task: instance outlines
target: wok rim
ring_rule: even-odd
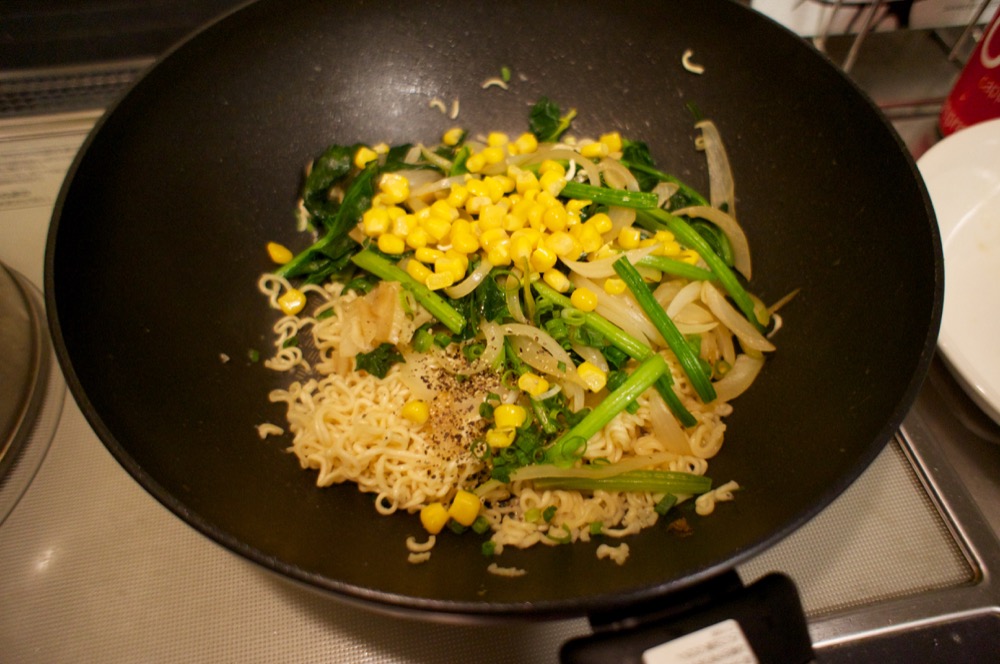
[[[381,590],[369,589],[300,568],[268,554],[223,530],[187,507],[184,502],[144,471],[108,426],[88,396],[75,369],[65,339],[54,291],[55,248],[66,201],[77,173],[90,148],[116,111],[163,63],[213,27],[260,1],[248,0],[191,33],[160,56],[138,76],[98,120],[74,158],[57,197],[46,242],[44,273],[44,289],[46,316],[54,350],[71,395],[105,447],[139,485],[169,511],[210,540],[286,582],[380,614],[458,623],[481,622],[485,620],[564,619],[590,615],[596,612],[627,611],[630,606],[647,603],[693,587],[738,567],[789,536],[835,501],[861,475],[894,437],[915,402],[934,358],[943,309],[944,284],[943,247],[932,203],[915,160],[889,120],[866,92],[824,54],[819,53],[873,112],[882,128],[892,136],[916,182],[928,223],[933,254],[933,304],[916,367],[889,416],[877,435],[855,459],[850,472],[842,473],[836,482],[828,484],[817,501],[799,510],[796,518],[737,552],[696,572],[675,579],[633,590],[591,595],[585,598],[545,599],[527,602],[463,601],[409,596]],[[729,4],[741,6],[737,1],[725,0]],[[797,38],[789,29],[775,25]]]

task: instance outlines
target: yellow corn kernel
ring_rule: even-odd
[[[458,145],[462,138],[465,132],[461,127],[454,127],[443,133],[442,142],[446,145],[452,147]]]
[[[601,212],[593,215],[587,220],[586,225],[593,227],[600,235],[611,231],[613,227],[613,223],[610,217],[605,213]]]
[[[487,144],[491,147],[503,147],[509,142],[509,138],[507,134],[497,131],[493,131],[488,134],[487,139]]]
[[[548,208],[543,204],[533,200],[528,208],[526,219],[527,222],[532,228],[537,229],[542,228],[542,219],[545,213]]]
[[[429,418],[429,404],[425,401],[416,399],[408,402],[403,406],[401,413],[402,417],[416,424],[424,424]]]
[[[494,177],[485,177],[483,181],[486,188],[486,194],[492,203],[497,203],[502,199],[505,192],[500,180]]]
[[[422,247],[415,250],[414,254],[414,258],[422,263],[431,264],[444,257],[444,252],[438,249],[430,247]]]
[[[452,222],[458,218],[460,214],[457,208],[449,204],[447,200],[438,200],[430,205],[430,215],[442,218]]]
[[[471,196],[466,200],[465,209],[470,215],[479,215],[482,209],[495,202],[488,196]]]
[[[610,277],[605,280],[603,287],[605,292],[612,295],[616,295],[624,293],[627,288],[627,286],[622,279],[614,277]]]
[[[532,251],[530,259],[530,264],[534,272],[543,273],[553,268],[557,261],[557,255],[551,250],[543,245],[538,247]]]
[[[432,239],[429,233],[422,227],[418,226],[408,233],[405,238],[407,246],[412,249],[416,249],[427,246]]]
[[[447,237],[451,229],[451,222],[446,219],[436,216],[431,215],[429,218],[422,222],[421,227],[436,241],[440,243]]]
[[[554,252],[559,257],[573,260],[577,259],[582,251],[582,247],[579,241],[568,232],[564,231],[557,231],[548,236],[545,240],[546,246]]]
[[[574,290],[570,297],[571,302],[573,306],[582,311],[589,312],[597,308],[598,300],[597,295],[592,291],[585,287],[581,287]]]
[[[659,230],[655,232],[654,237],[657,242],[664,243],[675,241],[675,237],[673,233],[667,230]]]
[[[499,244],[504,243],[509,244],[509,235],[503,228],[492,228],[483,231],[480,236],[480,242],[483,248],[484,248],[488,251]]]
[[[460,208],[464,205],[469,195],[468,189],[462,185],[457,183],[451,185],[448,196],[446,198],[447,204],[455,208]]]
[[[633,227],[624,227],[619,232],[617,240],[620,247],[627,250],[638,248],[642,238],[639,230]]]
[[[449,274],[452,284],[462,279],[465,275],[466,270],[461,261],[454,257],[446,256],[436,261],[434,265],[434,272],[437,274]]]
[[[278,298],[277,302],[281,311],[287,315],[295,315],[302,311],[306,303],[306,297],[304,293],[295,288],[291,288]]]
[[[513,213],[505,215],[503,222],[503,230],[510,232],[514,232],[523,229],[527,226],[527,220],[526,215],[520,215]]]
[[[404,253],[406,246],[404,239],[402,237],[389,233],[384,233],[378,237],[377,245],[380,251],[387,254],[396,255]]]
[[[477,153],[470,156],[466,161],[466,168],[471,173],[478,173],[487,165],[486,157],[481,153]]]
[[[566,230],[568,223],[568,214],[563,206],[559,205],[554,205],[546,209],[542,217],[542,224],[551,232]]]
[[[424,282],[427,288],[433,291],[448,287],[454,284],[454,278],[450,272],[434,272],[429,275]]]
[[[675,241],[670,241],[662,244],[655,252],[657,255],[669,257],[675,257],[681,254],[681,247],[679,243]]]
[[[534,134],[529,132],[525,132],[516,139],[514,143],[517,150],[518,154],[528,154],[536,151],[538,146],[538,141]]]
[[[498,406],[494,410],[494,418],[497,428],[501,429],[508,428],[517,428],[523,425],[527,417],[527,413],[525,408],[519,405],[513,404],[503,404]]]
[[[543,192],[547,192],[554,197],[559,195],[566,183],[564,176],[556,171],[550,170],[540,174],[539,185]]]
[[[373,150],[365,146],[361,146],[354,155],[353,163],[358,168],[363,168],[370,162],[378,158],[378,154]]]
[[[565,206],[568,212],[572,214],[577,214],[585,208],[592,204],[592,201],[581,199],[572,199],[566,202]]]
[[[533,397],[537,397],[549,390],[550,384],[546,379],[531,372],[527,372],[519,377],[518,384],[519,389]]]
[[[427,279],[433,272],[424,264],[417,260],[408,260],[406,266],[406,272],[417,281],[421,283],[425,283]]]
[[[614,130],[613,132],[602,134],[599,140],[608,147],[608,152],[620,152],[623,147],[622,139],[620,133]]]
[[[514,191],[516,186],[514,179],[506,175],[495,175],[488,178],[495,181],[500,187],[502,194],[508,194]]]
[[[280,244],[273,242],[267,242],[266,249],[269,256],[274,263],[281,265],[285,264],[291,261],[294,257],[291,251],[286,247]]]
[[[392,205],[401,203],[409,197],[410,193],[409,181],[404,175],[389,172],[382,175],[379,182],[379,189],[382,196],[383,203]]]
[[[492,265],[501,267],[510,265],[511,259],[509,248],[509,240],[507,244],[497,244],[487,250],[487,257]]]
[[[490,165],[499,163],[505,159],[505,151],[500,147],[487,147],[482,150],[481,154],[485,162],[485,164]]]
[[[456,233],[453,231],[451,239],[453,249],[463,254],[470,254],[479,250],[480,246],[479,241],[473,233],[469,232]]]
[[[380,207],[376,208],[371,208],[364,213],[362,217],[362,229],[368,237],[376,237],[388,231],[390,225],[390,221],[388,213],[385,208]]]
[[[604,157],[610,152],[607,145],[599,141],[595,142],[589,143],[580,147],[580,152],[583,157],[592,159]]]
[[[512,428],[502,429],[491,428],[487,431],[485,436],[487,444],[492,448],[502,448],[509,447],[513,442],[516,436],[516,430]]]
[[[565,167],[560,163],[554,160],[546,159],[540,165],[538,171],[539,176],[541,176],[548,172],[552,172],[557,173],[560,178],[565,176]]]
[[[524,267],[525,263],[529,261],[534,249],[534,244],[529,237],[521,236],[516,239],[512,239],[509,247],[509,251],[512,262],[519,267]]]
[[[693,265],[697,264],[700,259],[700,255],[695,250],[691,249],[682,250],[678,256],[678,260],[689,263],[689,264]]]
[[[436,502],[426,505],[421,509],[419,517],[422,525],[427,532],[433,535],[440,533],[447,523],[450,517],[447,510],[442,503]]]
[[[588,254],[597,251],[603,244],[603,239],[600,233],[591,226],[585,224],[572,227],[571,234],[577,239],[581,246],[583,251]]]
[[[552,269],[542,274],[543,281],[556,291],[562,293],[569,291],[571,284],[567,276],[557,269]]]
[[[390,213],[391,225],[390,232],[405,238],[419,226],[415,217],[411,214],[404,214],[393,218]]]
[[[607,382],[607,374],[597,366],[585,361],[577,367],[577,373],[583,381],[592,392],[598,392],[604,388]]]
[[[480,229],[484,231],[503,227],[504,214],[506,214],[504,206],[491,203],[482,207],[479,212],[478,220]]]
[[[456,494],[448,510],[448,515],[455,521],[461,525],[467,527],[471,526],[477,517],[481,507],[481,503],[479,497],[475,494],[471,492],[463,490],[459,490]]]
[[[538,177],[530,171],[524,171],[518,172],[515,178],[515,188],[518,193],[523,194],[529,190],[536,190],[540,187]]]

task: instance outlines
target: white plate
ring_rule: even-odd
[[[945,291],[943,316],[938,345],[946,362],[969,395],[994,421],[1000,423],[1000,118],[969,127],[950,136],[934,146],[919,159],[918,164],[934,206],[942,237],[945,265]]]

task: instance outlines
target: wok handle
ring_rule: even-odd
[[[671,606],[653,609],[651,614],[626,616],[591,618],[595,631],[593,635],[572,640],[563,645],[560,654],[562,664],[630,663],[651,664],[707,662],[725,664],[732,662],[757,662],[761,664],[796,664],[814,661],[814,655],[806,621],[795,585],[788,577],[775,572],[744,588],[734,570],[694,587],[675,599],[672,594],[660,600],[660,605],[668,601]]]

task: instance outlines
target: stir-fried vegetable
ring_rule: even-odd
[[[268,245],[270,258],[282,264],[275,274],[296,283],[318,284],[333,279],[384,304],[386,295],[380,284],[396,284],[388,307],[414,319],[418,309],[430,315],[397,340],[375,335],[378,342],[356,354],[355,369],[381,377],[416,354],[433,354],[457,382],[487,371],[499,376],[504,389],[484,395],[478,413],[487,425],[470,447],[489,472],[476,491],[459,490],[449,508],[439,501],[425,505],[420,518],[433,534],[451,522],[455,528],[489,529],[477,520],[482,496],[509,482],[530,482],[539,489],[638,491],[657,494],[657,511],[669,509],[678,498],[711,490],[711,479],[690,473],[663,470],[659,456],[643,466],[587,459],[588,442],[621,413],[636,413],[645,402],[668,436],[694,426],[717,398],[713,375],[724,394],[738,394],[760,369],[762,352],[774,349],[762,336],[761,308],[735,272],[750,278],[747,239],[733,217],[732,179],[717,130],[701,121],[713,190],[708,198],[656,166],[646,144],[612,132],[592,141],[565,139],[576,113],[543,98],[530,111],[529,130],[513,140],[499,131],[479,138],[458,127],[445,132],[440,146],[331,146],[313,163],[303,185],[300,211],[318,239],[295,255],[279,244]],[[701,338],[723,324],[731,331],[718,357],[703,357]],[[428,426],[429,402],[414,397],[401,413],[414,426]],[[305,303],[304,291],[289,287],[278,305],[294,316]],[[677,391],[670,366],[677,366],[697,395]],[[667,311],[666,302],[682,291],[687,298]],[[753,361],[734,357],[740,344]],[[700,293],[704,306],[684,306]],[[553,518],[554,508],[538,515],[545,523]]]

